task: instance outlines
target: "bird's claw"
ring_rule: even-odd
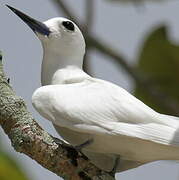
[[[81,151],[83,148],[89,145],[93,142],[93,139],[90,139],[79,145],[73,146],[70,144],[66,143],[62,140],[59,139],[55,137],[53,137],[54,140],[56,144],[60,145],[67,149],[68,153],[67,155],[71,160],[72,164],[73,163],[76,167],[77,165],[76,159],[78,155],[79,152],[83,158],[87,160],[88,159]]]

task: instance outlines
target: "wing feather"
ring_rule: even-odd
[[[176,117],[162,115],[156,112],[139,100],[120,87],[108,82],[96,79],[92,79],[94,80],[66,85],[51,85],[42,87],[33,94],[33,104],[40,113],[57,125],[82,131],[90,133],[112,133],[116,135],[119,134],[140,138],[164,144],[179,144],[179,139],[176,131],[179,126],[179,122]],[[44,101],[49,103],[47,106],[42,105]],[[38,102],[42,102],[40,107]]]

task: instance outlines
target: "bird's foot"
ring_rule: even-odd
[[[120,156],[118,157],[116,157],[113,168],[109,173],[111,176],[115,177],[115,174],[117,170],[117,168],[120,162]]]
[[[74,147],[76,150],[81,152],[82,149],[92,144],[93,143],[93,139],[89,139],[83,143],[79,145],[74,146]]]
[[[53,137],[54,140],[56,144],[63,146],[67,151],[68,152],[67,157],[69,157],[71,159],[71,163],[76,166],[77,166],[77,163],[76,158],[78,157],[79,153],[80,153],[83,158],[87,160],[88,159],[81,151],[83,148],[89,145],[93,142],[93,139],[90,139],[79,145],[73,146],[72,145],[67,143],[62,140],[59,139],[55,137]]]
[[[70,160],[71,163],[75,166],[77,166],[78,165],[77,160],[78,155],[79,157],[79,153],[75,148],[75,147],[70,144],[67,143],[62,140],[59,139],[55,137],[53,137],[54,140],[56,144],[57,144],[65,148],[67,152],[67,156]]]
[[[82,149],[88,146],[93,143],[93,139],[88,139],[88,140],[81,144],[74,146],[74,147],[76,150],[77,151],[81,154],[84,159],[88,160],[88,157],[82,153]]]

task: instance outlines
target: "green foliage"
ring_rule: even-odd
[[[0,151],[0,180],[27,180],[27,177],[25,175],[20,169],[17,165],[15,161],[9,157],[9,155],[4,152]]]
[[[163,27],[158,28],[152,32],[144,43],[139,59],[137,68],[144,74],[145,74],[148,80],[147,82],[150,86],[150,84],[154,85],[157,89],[167,96],[179,101],[179,46],[174,44],[169,40],[166,28],[166,27],[161,26]],[[136,87],[135,91],[135,95],[144,102],[158,111],[164,113],[171,113],[166,110],[167,109],[162,108],[162,105],[157,105],[157,100],[151,97],[143,91],[140,87]]]

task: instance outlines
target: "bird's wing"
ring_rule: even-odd
[[[151,109],[139,100],[130,94],[125,90],[111,83],[97,79],[93,79],[78,83],[63,85],[52,85],[43,87],[38,90],[35,93],[33,97],[33,103],[41,115],[52,121],[57,125],[62,126],[83,132],[94,133],[107,133],[123,135],[135,137],[149,140],[169,145],[175,133],[176,127],[179,127],[179,122],[176,120],[171,118],[171,127],[168,116],[164,118],[164,114],[162,118],[161,118],[160,114]]]

